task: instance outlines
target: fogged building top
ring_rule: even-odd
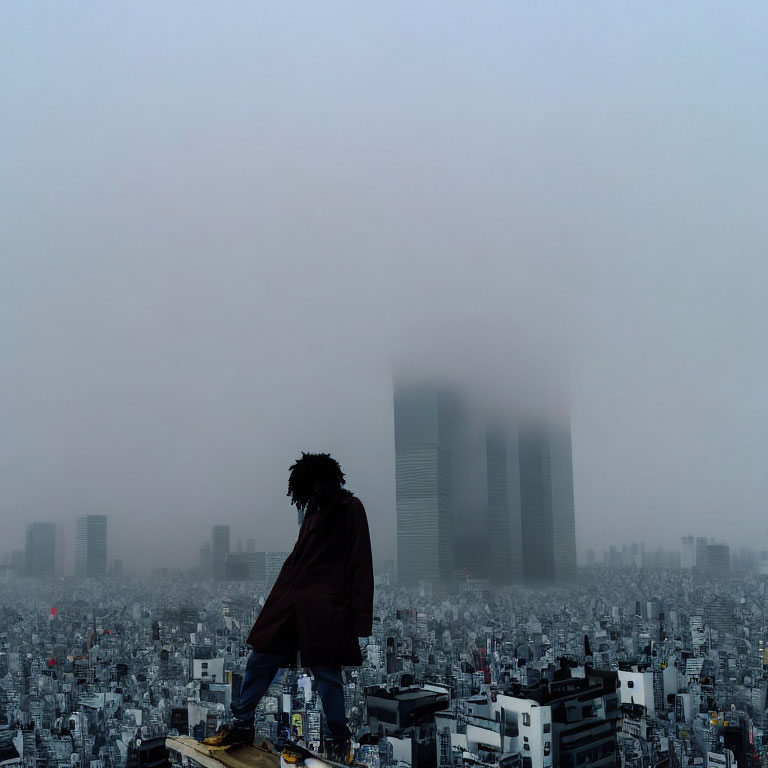
[[[34,577],[41,576],[53,576],[55,569],[56,527],[55,523],[41,522],[31,522],[26,527],[25,538],[24,571],[25,575]]]
[[[421,579],[446,581],[454,577],[454,518],[450,453],[448,449],[451,430],[449,424],[454,414],[451,404],[445,395],[435,389],[423,388],[407,390],[395,390],[395,409],[396,492],[398,568],[399,579],[403,583],[414,583]]]
[[[217,525],[212,528],[211,551],[212,575],[215,580],[224,580],[226,575],[226,560],[230,552],[230,529],[229,525]]]
[[[576,577],[575,531],[570,428],[541,421],[518,426],[516,420],[503,414],[490,420],[482,406],[445,388],[430,386],[396,386],[394,392],[398,574],[401,583],[452,579],[457,571],[505,585],[523,580],[528,584],[571,583]]]
[[[86,578],[102,578],[106,576],[107,570],[107,517],[103,515],[88,515],[77,518],[75,560],[75,576]]]
[[[575,525],[570,431],[538,423],[521,427],[519,434],[520,458],[520,490],[523,572],[526,583],[571,583],[576,579]]]

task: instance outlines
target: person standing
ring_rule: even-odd
[[[232,721],[202,743],[219,748],[253,741],[255,709],[281,667],[295,667],[298,651],[303,666],[311,670],[332,738],[331,755],[346,761],[351,736],[346,720],[341,666],[358,666],[363,663],[359,640],[372,634],[373,600],[373,567],[368,523],[363,503],[345,488],[344,474],[337,461],[328,454],[303,453],[290,468],[288,495],[292,502],[304,515],[298,538],[246,640],[252,649],[247,662],[239,700],[231,705]]]

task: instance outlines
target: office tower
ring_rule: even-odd
[[[586,553],[586,561],[587,567],[595,567],[595,553],[593,549],[588,549]]]
[[[113,570],[113,574],[115,579],[122,579],[124,571],[123,568],[123,560],[120,558],[116,558],[114,561]]]
[[[570,430],[538,423],[521,426],[519,442],[523,577],[526,584],[572,584],[576,578],[576,553]]]
[[[102,578],[106,576],[107,568],[107,517],[103,515],[78,516],[76,530],[75,573],[78,577],[87,578]]]
[[[550,431],[550,442],[553,533],[553,548],[555,583],[560,584],[571,584],[576,582],[576,555],[574,494],[572,460],[572,446],[570,426],[565,427],[551,426]]]
[[[55,571],[56,526],[52,523],[40,522],[33,522],[26,525],[24,568],[25,575],[34,577],[41,576],[52,576]]]
[[[246,551],[249,553],[256,553],[256,542],[254,538],[247,538],[246,543]]]
[[[226,559],[230,552],[230,527],[226,524],[212,527],[211,554],[212,552],[212,576],[214,580],[222,581],[226,578],[226,573],[225,569]]]
[[[708,544],[707,551],[707,569],[708,575],[712,578],[726,578],[730,570],[730,551],[728,545],[722,544]]]
[[[227,557],[225,563],[225,577],[227,581],[247,581],[266,582],[266,560],[264,552],[258,552],[244,552],[230,553]]]
[[[696,573],[700,576],[706,576],[708,569],[708,542],[706,537],[697,537],[695,544],[695,561],[694,565]]]
[[[686,570],[692,570],[695,563],[695,545],[693,536],[690,535],[682,538],[681,556],[681,567]]]
[[[443,394],[432,388],[413,388],[407,389],[395,387],[394,405],[398,577],[399,583],[414,584],[420,580],[451,581],[454,576],[454,527],[451,486],[451,458],[445,447],[448,416],[448,404]]]
[[[475,578],[489,578],[487,443],[487,414],[483,404],[479,405],[470,399],[461,397],[453,390],[442,390],[440,394],[441,405],[440,412],[440,447],[447,452],[450,460],[450,489],[454,536],[454,570]]]
[[[522,554],[519,458],[518,434],[515,428],[500,426],[490,426],[486,436],[488,520],[488,576],[494,584],[502,585],[519,582],[522,578]]]

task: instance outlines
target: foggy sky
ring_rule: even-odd
[[[310,2],[25,3],[0,4],[0,553],[23,546],[23,525],[30,520],[56,521],[71,538],[77,514],[108,514],[111,557],[124,557],[126,568],[194,565],[213,524],[230,523],[233,540],[255,536],[258,549],[291,550],[297,534],[296,513],[285,496],[288,468],[301,451],[331,451],[367,508],[377,563],[395,555],[392,372],[450,374],[494,401],[512,400],[530,387],[570,393],[578,549],[639,540],[674,548],[687,532],[767,549],[765,439],[768,425],[765,298],[768,189],[767,9],[764,3]],[[65,568],[72,569],[74,544],[67,542]]]

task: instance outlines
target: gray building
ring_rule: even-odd
[[[707,569],[708,575],[712,578],[724,578],[728,576],[730,569],[730,550],[728,545],[712,543],[707,545]]]
[[[486,438],[488,518],[488,560],[489,578],[495,584],[502,585],[521,582],[522,578],[522,553],[519,454],[519,442],[516,428],[501,426],[489,426]]]
[[[451,456],[446,446],[450,441],[450,405],[445,394],[432,387],[396,388],[394,392],[394,406],[398,579],[402,584],[413,584],[421,580],[450,582],[454,576],[454,515],[452,497]]]
[[[576,582],[575,522],[570,430],[540,423],[521,426],[519,437],[522,553],[524,581],[528,584],[564,584]]]
[[[24,568],[25,575],[34,577],[55,575],[56,524],[43,522],[33,522],[26,525]]]
[[[697,537],[695,543],[695,562],[694,567],[697,574],[702,577],[706,576],[709,568],[708,563],[708,541],[706,537]]]
[[[89,515],[78,517],[76,531],[75,576],[83,578],[102,578],[106,576],[107,570],[107,517],[103,515]]]
[[[225,563],[225,577],[227,581],[247,581],[266,582],[266,556],[264,552],[257,552],[244,552],[230,553],[227,557]]]
[[[227,558],[230,553],[230,527],[227,525],[220,525],[212,527],[211,542],[211,556],[212,576],[214,580],[223,581],[226,577],[226,562]]]

